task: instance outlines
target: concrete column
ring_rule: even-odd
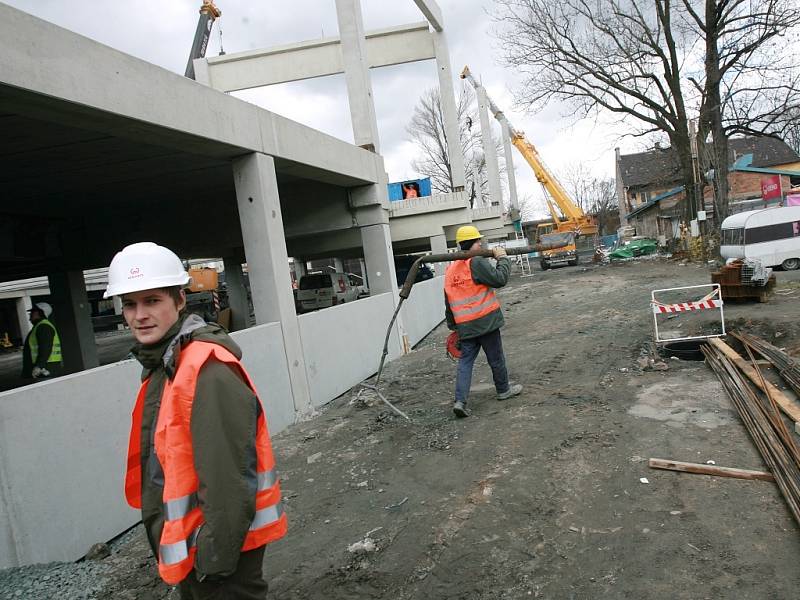
[[[225,278],[229,304],[231,311],[231,331],[237,331],[249,328],[250,307],[242,269],[242,265],[240,257],[223,257],[225,273]]]
[[[363,23],[360,0],[336,0],[337,17],[341,43],[341,49],[355,144],[380,154],[379,136],[370,76],[366,55]]]
[[[509,189],[510,203],[510,208],[517,214],[519,214],[519,205],[517,192],[516,179],[513,161],[513,150],[511,140],[511,132],[506,121],[501,126],[504,152],[504,156]]]
[[[99,366],[96,343],[91,318],[91,309],[88,299],[82,270],[52,273],[48,275],[50,291],[54,310],[53,319],[60,337],[65,372],[72,373]]]
[[[488,205],[495,203],[499,203],[502,207],[502,193],[500,182],[499,166],[494,139],[492,135],[491,123],[488,108],[488,102],[485,89],[480,85],[477,89],[478,104],[481,130],[482,147],[484,151],[486,162],[486,173],[488,181]]]
[[[122,315],[122,300],[120,296],[113,296],[112,299],[114,310],[114,315]],[[117,325],[117,331],[122,331],[126,328],[124,322]]]
[[[293,266],[296,280],[299,282],[300,279],[307,274],[307,270],[306,261],[301,258],[294,257],[293,262]]]
[[[342,259],[340,258],[334,258],[333,261],[333,265],[336,272],[344,272],[344,263]]]
[[[448,46],[445,33],[435,31],[431,34],[433,39],[436,58],[442,111],[444,123],[444,130],[447,142],[453,188],[453,192],[463,190],[466,184],[466,178],[464,160],[460,141],[458,115]]]
[[[481,184],[481,176],[480,171],[477,165],[474,165],[472,170],[473,180],[475,183],[475,197],[474,201],[473,208],[480,208],[484,206],[484,197]],[[488,205],[488,201],[486,204]]]
[[[372,295],[387,292],[392,293],[396,297],[398,292],[389,224],[378,224],[364,227],[360,229],[365,259],[367,277]]]
[[[287,268],[288,260],[274,162],[272,157],[259,153],[253,153],[233,160],[234,180],[251,292],[257,323],[280,322],[293,396],[296,413],[305,414],[312,410],[298,321],[296,315],[290,277]]]
[[[431,252],[433,254],[442,254],[447,253],[447,240],[444,234],[429,237]],[[435,267],[436,276],[443,276],[444,274],[447,263],[440,263],[434,263]]]
[[[16,310],[20,334],[23,340],[32,328],[29,318],[29,311],[32,307],[32,301],[30,297],[26,295],[16,299]]]

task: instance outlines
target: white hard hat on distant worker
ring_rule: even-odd
[[[456,242],[460,244],[462,242],[470,240],[474,240],[481,239],[483,236],[475,226],[471,225],[466,225],[459,228],[456,233]]]
[[[38,302],[33,305],[33,307],[27,311],[30,312],[34,310],[38,310],[44,314],[45,318],[49,318],[53,311],[52,307],[49,303],[45,302]]]
[[[171,250],[151,242],[141,242],[128,245],[115,255],[109,267],[108,276],[108,285],[103,297],[107,299],[111,297],[144,290],[180,286],[185,286],[191,280],[179,258]]]

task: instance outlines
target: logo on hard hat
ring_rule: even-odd
[[[139,267],[135,267],[130,269],[130,273],[128,277],[129,280],[139,278],[144,276]]]

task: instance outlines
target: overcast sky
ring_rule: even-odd
[[[454,77],[466,63],[481,80],[497,104],[537,147],[549,166],[556,172],[582,161],[596,176],[614,178],[614,146],[621,145],[623,153],[641,150],[633,141],[619,140],[613,128],[586,121],[573,125],[563,106],[554,105],[537,114],[526,114],[513,110],[512,91],[518,82],[513,71],[501,65],[498,43],[492,33],[497,26],[486,12],[492,9],[493,0],[440,0],[449,42]],[[200,0],[139,0],[135,2],[100,0],[0,0],[15,7],[182,75],[195,31]],[[216,0],[223,13],[222,23],[224,50],[228,53],[338,35],[334,0]],[[417,175],[410,166],[416,151],[405,130],[421,91],[438,84],[434,61],[371,70],[382,150],[390,180],[409,179]],[[353,142],[345,84],[343,75],[241,92],[234,94],[267,109],[349,141]],[[421,21],[425,19],[412,0],[361,0],[366,30]],[[540,199],[540,187],[522,158],[515,152],[514,158],[520,195]],[[207,56],[214,56],[220,51],[217,25]],[[463,84],[457,78],[456,90]]]

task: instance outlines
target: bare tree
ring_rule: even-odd
[[[496,18],[503,28],[500,34],[505,61],[525,77],[517,99],[523,106],[536,109],[553,100],[567,102],[578,118],[596,115],[603,112],[617,115],[624,130],[638,137],[656,133],[666,135],[676,155],[688,198],[688,211],[695,210],[698,195],[695,187],[684,85],[680,72],[691,46],[684,38],[687,32],[686,22],[674,23],[675,9],[671,0],[558,0],[498,0]]]
[[[613,179],[596,177],[583,163],[575,163],[565,168],[559,178],[572,199],[579,205],[584,212],[595,216],[600,234],[604,235],[610,226],[614,214],[618,209],[618,201],[616,193],[616,184]]]
[[[406,131],[417,148],[418,154],[411,164],[415,171],[431,179],[432,188],[435,192],[444,193],[451,192],[454,186],[449,154],[449,143],[445,131],[439,88],[430,88],[422,94]],[[467,191],[470,198],[471,205],[488,190],[488,179],[486,173],[486,162],[481,143],[481,134],[474,93],[464,86],[457,99],[457,114],[459,125],[459,144],[465,163]],[[493,136],[496,152],[501,148],[501,143]],[[502,159],[500,163],[501,173],[505,171]]]
[[[703,173],[713,166],[715,212],[718,224],[728,215],[728,174],[729,166],[728,137],[737,133],[784,136],[790,134],[793,120],[786,117],[800,111],[800,73],[796,51],[786,37],[800,22],[800,7],[794,0],[682,0],[704,43],[704,81],[690,78],[700,95],[698,138],[698,150]]]

